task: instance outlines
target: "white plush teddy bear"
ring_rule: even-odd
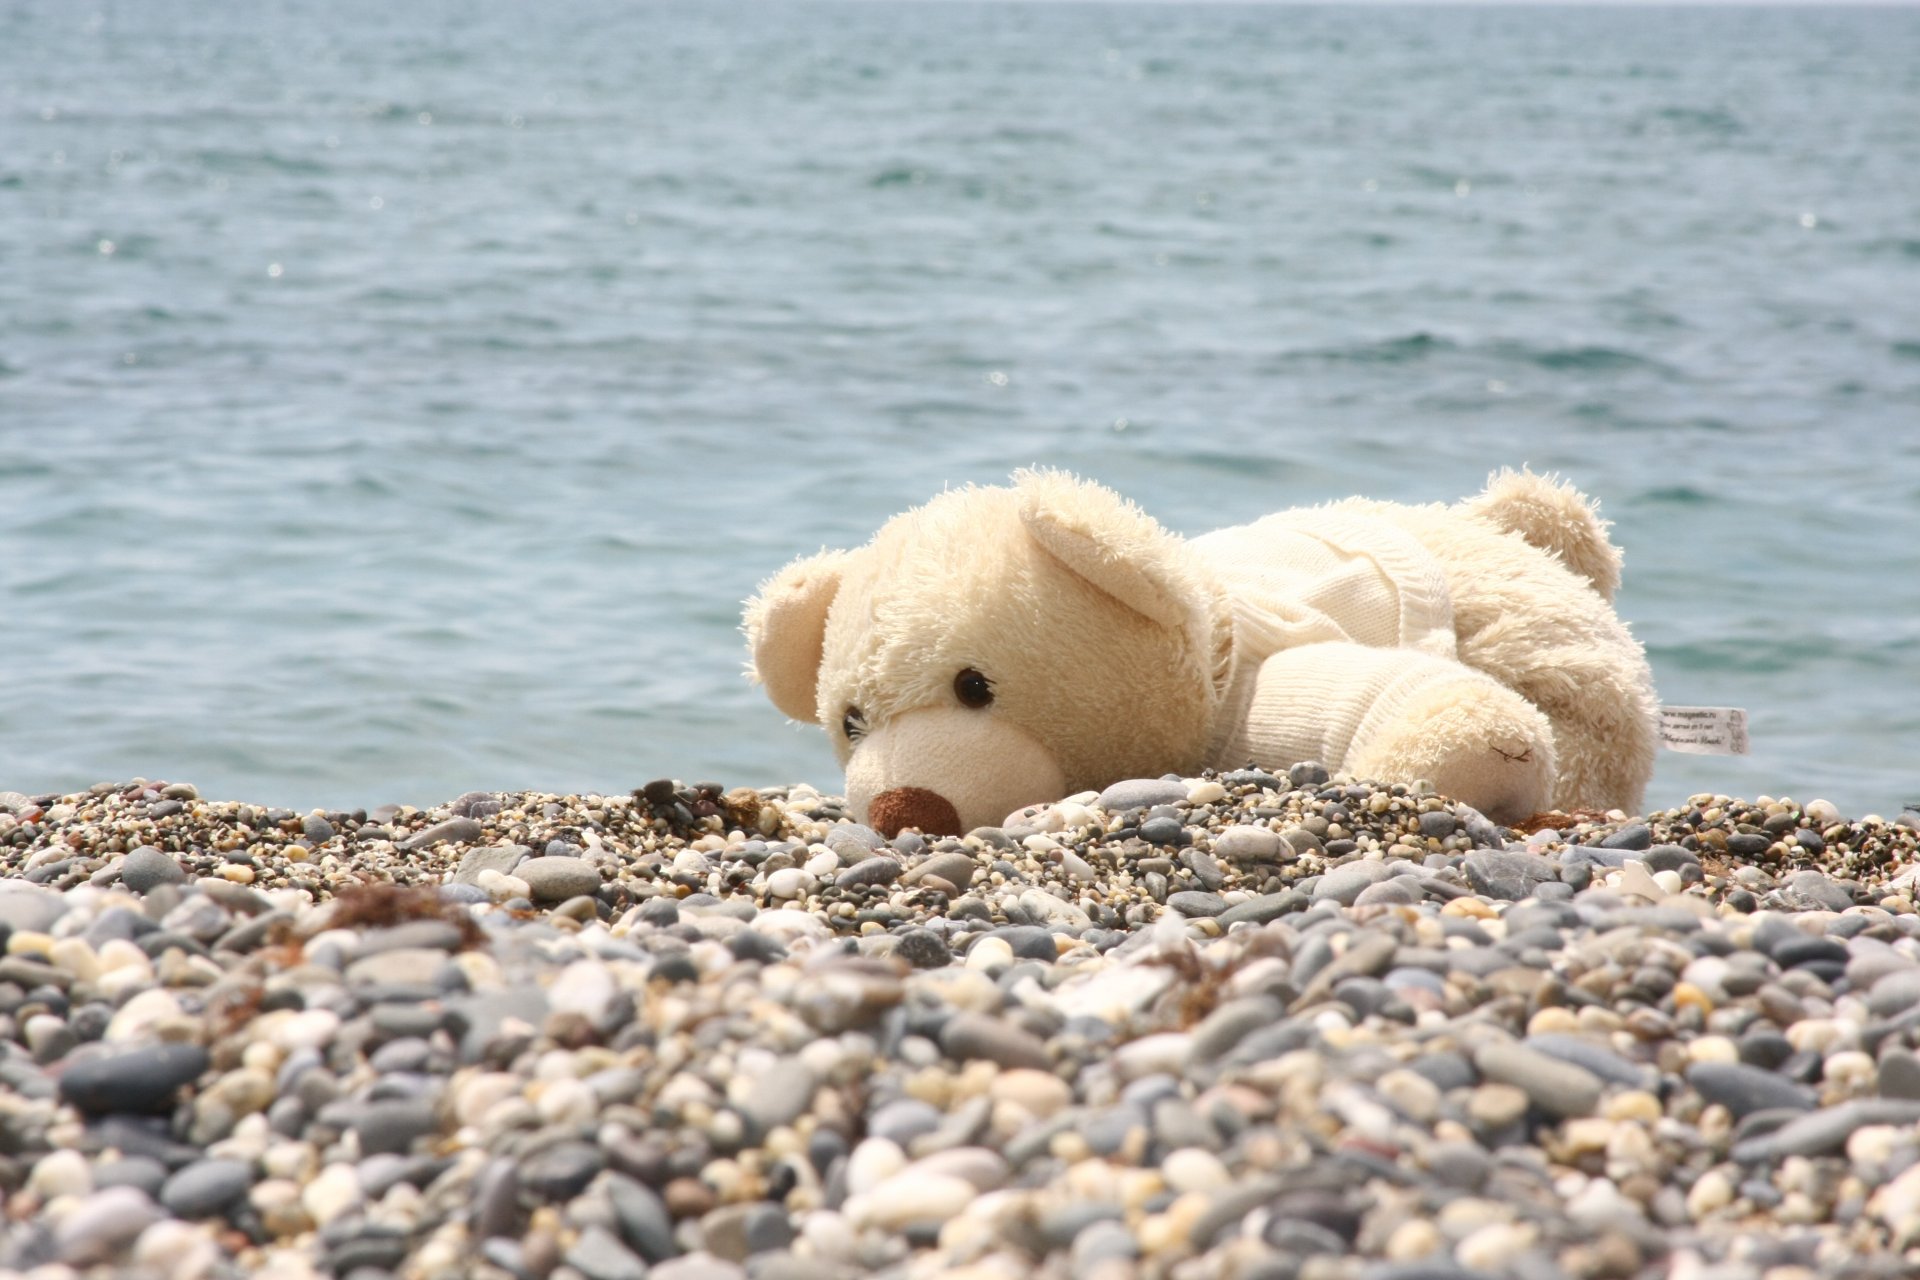
[[[1428,780],[1442,792],[1507,822],[1549,807],[1638,809],[1657,745],[1657,705],[1643,651],[1611,609],[1620,559],[1591,503],[1572,488],[1526,472],[1498,474],[1480,496],[1455,505],[1407,506],[1354,499],[1280,514],[1184,540],[1106,488],[1056,472],[1020,472],[1009,487],[955,489],[889,521],[866,547],[805,557],[770,579],[745,609],[753,672],[782,712],[825,727],[846,770],[850,804],[877,829],[953,833],[1001,821],[1012,811],[1125,778],[1316,759],[1334,769],[1384,781]]]

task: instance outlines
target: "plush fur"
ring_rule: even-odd
[[[1122,778],[1249,764],[1280,769],[1304,757],[1384,781],[1422,780],[1501,819],[1549,808],[1638,808],[1656,747],[1656,703],[1643,653],[1609,606],[1621,562],[1592,503],[1570,487],[1525,471],[1498,474],[1481,495],[1452,506],[1408,506],[1347,500],[1183,540],[1107,489],[1057,472],[1021,472],[1010,486],[953,490],[888,522],[865,548],[805,557],[773,577],[745,607],[752,671],[782,712],[824,726],[847,773],[849,801],[880,828],[958,831]]]

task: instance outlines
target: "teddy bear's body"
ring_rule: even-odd
[[[1053,473],[1023,473],[1012,488],[955,490],[889,523],[866,549],[809,557],[772,579],[747,609],[756,672],[783,711],[824,724],[848,770],[848,796],[877,827],[957,831],[999,820],[1014,809],[1131,776],[1319,759],[1334,768],[1391,781],[1429,779],[1442,791],[1506,819],[1550,806],[1637,808],[1655,749],[1655,702],[1643,654],[1609,607],[1619,561],[1589,503],[1572,490],[1527,473],[1503,475],[1469,503],[1421,508],[1355,500],[1290,512],[1183,541],[1102,488]]]

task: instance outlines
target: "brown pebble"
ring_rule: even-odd
[[[671,1180],[663,1190],[663,1199],[669,1212],[675,1219],[696,1218],[704,1216],[716,1206],[716,1198],[713,1191],[703,1182],[695,1178],[682,1177]]]

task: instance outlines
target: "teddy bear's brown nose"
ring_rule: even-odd
[[[926,835],[963,835],[959,817],[953,804],[932,790],[916,787],[897,787],[875,796],[869,805],[869,820],[874,829],[890,839],[906,828],[916,828]]]

